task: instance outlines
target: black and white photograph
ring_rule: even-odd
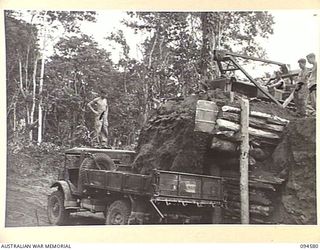
[[[317,62],[319,58],[319,12],[315,10],[181,11],[59,10],[5,9],[4,13],[7,140],[5,227],[85,226],[89,228],[99,225],[222,225],[317,225],[316,172],[316,106]]]

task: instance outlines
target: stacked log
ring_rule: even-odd
[[[259,176],[255,176],[250,172],[249,183],[249,198],[250,224],[270,224],[274,223],[274,213],[277,207],[278,207],[276,198],[279,194],[279,190],[280,186],[285,180],[274,176],[269,173],[264,173]],[[223,219],[225,223],[230,223],[235,224],[240,223],[240,200],[239,177],[227,177],[231,174],[222,171],[222,175],[224,176],[225,180],[225,188],[227,199],[227,206],[223,212]],[[265,178],[265,176],[269,176],[269,178]],[[234,174],[237,172],[233,172],[233,176]]]
[[[262,162],[270,157],[273,151],[280,141],[285,128],[289,121],[280,117],[256,111],[251,111],[249,118],[249,127],[248,129],[250,137],[250,165],[255,166],[258,162]],[[223,159],[226,165],[234,164],[238,164],[239,147],[241,139],[240,132],[240,109],[235,107],[227,106],[223,106],[217,117],[215,130],[213,131],[214,136],[211,145],[211,149],[214,151],[227,153],[231,156],[226,159]]]
[[[258,138],[256,141],[273,145],[277,145],[278,144],[285,126],[289,123],[289,121],[274,115],[264,113],[255,111],[251,111],[249,118],[249,134],[254,138]],[[221,110],[218,115],[218,118],[216,122],[218,131],[217,131],[216,135],[223,134],[222,132],[232,131],[236,133],[230,136],[225,137],[231,141],[238,141],[241,139],[239,137],[235,137],[236,134],[240,129],[240,109],[235,107],[227,106],[223,106]]]
[[[249,129],[250,141],[249,164],[250,168],[249,175],[249,201],[250,223],[265,224],[274,223],[273,219],[276,205],[275,198],[277,196],[280,186],[285,180],[278,177],[270,171],[263,171],[260,166],[269,158],[275,148],[279,143],[285,128],[289,121],[277,116],[261,112],[251,111],[249,117]],[[222,159],[218,159],[217,162],[221,169],[220,174],[226,179],[225,188],[227,199],[227,207],[223,210],[224,223],[240,223],[240,210],[239,165],[239,148],[241,139],[240,130],[240,108],[229,106],[223,106],[220,111],[217,117],[213,140],[212,139],[211,150],[218,152],[222,152],[227,156]]]

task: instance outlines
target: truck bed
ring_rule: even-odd
[[[144,175],[125,172],[98,170],[85,170],[86,179],[84,185],[91,188],[102,189],[111,192],[118,192],[143,196],[149,196],[152,201],[162,201],[171,202],[178,201],[186,203],[207,204],[211,204],[223,201],[223,180],[219,177],[200,175],[168,171],[156,170],[155,169],[151,175]]]
[[[108,191],[128,193],[128,194],[145,195],[151,195],[151,182],[152,177],[150,176],[138,174],[117,171],[97,170],[85,170],[85,174],[86,176],[85,180],[84,185],[91,188],[103,189]]]

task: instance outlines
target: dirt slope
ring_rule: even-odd
[[[316,207],[316,139],[315,135],[316,129],[316,118],[312,118],[300,119],[292,119],[287,129],[287,133],[282,143],[278,146],[273,155],[273,158],[276,166],[283,169],[282,173],[287,175],[288,180],[284,186],[281,201],[281,205],[279,215],[279,223],[290,224],[317,224]]]

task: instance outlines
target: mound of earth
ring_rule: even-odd
[[[282,193],[279,216],[279,223],[290,224],[317,224],[316,203],[316,122],[316,118],[293,119],[288,126],[286,135],[283,140],[274,151],[273,156],[274,165],[280,170],[282,169],[282,174],[286,175],[287,179]]]
[[[145,174],[149,173],[153,169],[158,169],[202,174],[206,172],[205,159],[211,144],[213,136],[207,133],[198,132],[194,132],[195,122],[196,105],[198,100],[204,100],[215,101],[219,107],[226,105],[235,106],[239,106],[237,99],[230,105],[228,93],[224,92],[220,89],[216,89],[205,94],[189,96],[183,100],[177,101],[169,101],[161,106],[157,111],[157,113],[151,117],[141,132],[137,148],[137,156],[133,165],[135,170],[140,173]],[[269,113],[283,117],[292,117],[292,113],[274,104],[260,101],[253,101],[250,105],[250,110]]]
[[[278,145],[260,146],[260,150],[250,150],[250,155],[256,159],[250,166],[250,176],[272,183],[269,190],[259,187],[251,188],[250,199],[252,207],[252,212],[255,216],[251,222],[256,223],[316,224],[315,175],[315,118],[297,118],[294,112],[272,103],[252,99],[250,103],[250,110],[275,115],[290,121]],[[206,100],[213,101],[220,107],[226,105],[240,107],[237,99],[232,103],[230,103],[228,94],[218,89],[201,95],[193,95],[179,101],[169,101],[161,106],[142,129],[137,149],[137,156],[133,165],[135,171],[146,175],[155,169],[235,177],[239,179],[239,155],[233,155],[211,150],[211,144],[214,136],[208,133],[194,132],[195,122],[196,105],[198,100]],[[239,223],[239,191],[237,185],[230,183],[228,192],[235,206],[226,215],[228,223]]]
[[[157,169],[195,173],[202,174],[203,170],[204,157],[210,145],[212,139],[212,135],[200,132],[194,132],[195,121],[196,105],[198,99],[215,100],[218,104],[223,105],[228,98],[224,92],[220,91],[212,91],[211,93],[201,96],[193,95],[181,101],[169,101],[160,107],[157,112],[147,123],[142,130],[140,136],[137,149],[137,156],[134,163],[134,168],[139,172],[143,174],[147,174],[153,169]]]

